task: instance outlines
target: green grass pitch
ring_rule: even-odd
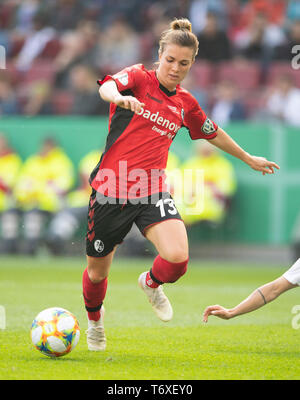
[[[85,266],[85,259],[45,258],[0,258],[0,304],[6,309],[6,329],[0,331],[0,379],[16,380],[51,379],[150,380],[203,380],[220,379],[231,380],[261,379],[271,380],[300,379],[300,331],[292,328],[292,307],[300,303],[298,289],[291,290],[263,308],[252,313],[227,321],[211,317],[208,324],[202,324],[202,312],[207,305],[219,303],[229,308],[239,302],[257,287],[281,275],[288,266],[247,265],[191,261],[188,273],[176,284],[166,285],[165,290],[173,306],[175,318],[167,324],[157,320],[147,300],[137,284],[139,274],[150,267],[151,260],[126,260],[116,258],[111,269],[107,294],[105,327],[108,343],[106,352],[88,352],[85,336],[87,324],[81,293],[81,281],[82,271]],[[61,358],[53,359],[46,357],[33,348],[30,339],[30,325],[38,312],[53,305],[68,309],[77,316],[81,329],[80,342],[73,352]]]

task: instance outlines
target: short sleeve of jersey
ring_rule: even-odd
[[[107,75],[101,80],[96,81],[100,86],[104,83],[109,80],[114,80],[117,86],[119,93],[128,89],[133,89],[141,84],[145,78],[146,73],[143,64],[137,64],[130,67],[127,67],[121,71],[113,75]]]
[[[184,121],[184,125],[189,131],[190,136],[192,140],[201,139],[212,139],[217,136],[216,132],[218,128],[217,124],[208,118],[196,100],[191,95],[191,101],[189,102],[189,106],[187,110],[185,110]]]

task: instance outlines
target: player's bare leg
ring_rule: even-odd
[[[139,285],[147,296],[156,314],[162,321],[166,322],[172,319],[173,315],[173,309],[167,297],[163,291],[162,284],[176,281],[186,272],[188,259],[188,242],[186,230],[183,221],[174,219],[159,223],[148,228],[145,235],[155,246],[159,254],[156,258],[150,271],[141,274],[138,281]]]
[[[87,341],[89,350],[96,351],[106,350],[106,340],[104,328],[104,314],[105,310],[102,304],[106,293],[107,283],[107,279],[115,251],[116,247],[111,253],[104,257],[99,258],[87,256],[87,268],[84,272],[83,277],[83,292],[85,304],[87,310],[88,318]]]
[[[178,263],[187,260],[189,255],[188,240],[186,228],[182,220],[172,219],[155,224],[148,228],[145,233],[146,238],[152,242],[157,250],[160,256],[164,259],[170,262],[174,263]]]
[[[106,256],[102,257],[93,257],[87,256],[87,269],[89,277],[93,283],[97,283],[103,280],[108,277],[110,268],[116,250],[116,246],[113,251]]]

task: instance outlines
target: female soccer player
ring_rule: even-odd
[[[286,271],[283,275],[275,280],[264,285],[257,289],[238,305],[231,309],[227,309],[219,305],[208,306],[203,313],[203,322],[208,322],[208,316],[213,315],[223,319],[229,319],[255,310],[270,302],[286,291],[299,286],[300,284],[300,257],[290,269]]]
[[[140,64],[129,67],[112,76],[108,75],[103,80],[98,81],[100,97],[110,103],[109,130],[105,150],[98,164],[91,175],[90,182],[93,189],[90,200],[88,218],[88,230],[86,238],[87,258],[87,267],[83,274],[83,294],[88,317],[87,343],[90,350],[104,350],[106,346],[103,322],[104,310],[102,304],[106,294],[108,274],[117,245],[121,243],[134,223],[149,241],[153,243],[158,253],[150,270],[141,274],[138,280],[139,285],[147,296],[157,316],[163,321],[168,321],[172,318],[173,312],[171,305],[162,288],[162,283],[174,283],[187,271],[188,257],[188,241],[185,226],[166,187],[164,170],[166,166],[169,148],[179,129],[183,126],[187,128],[192,139],[206,139],[219,148],[243,161],[255,170],[272,174],[278,165],[263,158],[250,155],[235,143],[224,131],[208,118],[193,96],[180,85],[194,62],[198,49],[198,40],[191,30],[191,24],[186,18],[172,21],[169,29],[162,34],[159,47],[159,62],[156,70],[148,70]]]

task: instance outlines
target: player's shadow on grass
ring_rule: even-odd
[[[67,362],[84,363],[88,361],[89,363],[93,363],[94,362],[98,364],[100,360],[103,363],[108,363],[116,360],[116,358],[111,356],[111,354],[106,352],[87,352],[82,355],[83,356],[77,355],[68,356],[64,357],[65,356],[59,357],[50,357],[42,355],[37,354],[36,356],[26,357],[27,358],[23,360],[29,361],[42,362],[55,362],[53,363],[62,362]]]
[[[79,362],[86,362],[86,358],[74,357],[62,358],[64,357],[53,357],[41,356],[33,357],[33,356],[29,358],[28,357],[24,358],[24,360],[29,361],[48,362]]]

